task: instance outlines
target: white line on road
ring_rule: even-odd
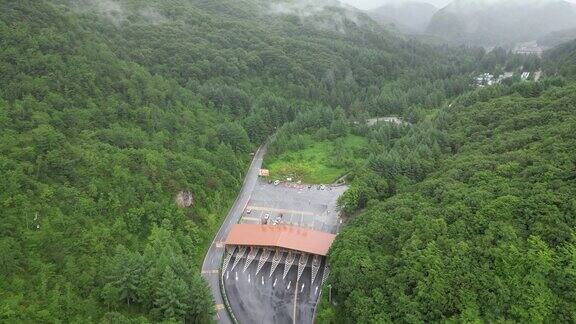
[[[226,274],[226,280],[228,280],[229,276],[229,271],[227,271]]]
[[[273,286],[274,288],[277,282],[277,278],[276,277],[273,283]]]
[[[264,285],[264,277],[262,277],[261,280],[261,284]]]
[[[250,278],[250,274],[248,274],[248,280],[249,284],[251,280]]]
[[[302,292],[305,286],[305,284],[302,284],[300,292]]]
[[[235,274],[235,280],[238,281],[238,275],[236,271]]]
[[[296,313],[297,303],[298,291],[296,288],[294,294],[293,306],[293,310],[292,323],[295,324],[296,324]],[[296,285],[297,286],[298,284],[298,280],[297,278]]]
[[[316,286],[315,291],[315,295],[317,295],[318,290],[318,286]]]
[[[291,285],[291,281],[289,281],[289,283],[287,287],[287,290],[289,290]]]

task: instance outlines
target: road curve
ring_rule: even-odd
[[[227,324],[232,322],[224,306],[224,302],[219,283],[219,270],[224,252],[224,247],[222,243],[228,234],[233,224],[236,224],[239,220],[242,212],[249,201],[252,192],[258,179],[258,173],[267,149],[267,144],[263,144],[257,151],[254,156],[244,180],[242,188],[229,212],[212,242],[207,252],[202,265],[202,275],[208,283],[212,292],[216,306],[217,318],[216,318],[219,323]]]

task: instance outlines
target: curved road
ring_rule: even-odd
[[[258,173],[267,149],[267,144],[263,144],[257,151],[251,163],[243,183],[242,188],[227,216],[211,244],[205,257],[202,266],[202,276],[207,280],[212,292],[216,306],[217,316],[218,323],[233,323],[224,307],[223,295],[222,297],[219,282],[220,278],[219,271],[224,252],[224,241],[233,225],[239,221],[242,212],[249,201],[252,192],[258,179]]]

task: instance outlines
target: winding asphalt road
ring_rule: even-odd
[[[224,252],[224,242],[232,226],[238,222],[245,207],[248,203],[252,192],[258,179],[258,173],[263,161],[267,148],[267,144],[263,144],[255,154],[244,180],[242,188],[227,216],[215,237],[204,259],[202,267],[202,275],[208,282],[212,292],[216,306],[217,318],[218,323],[233,323],[224,306],[224,302],[219,283],[220,277],[219,271]]]

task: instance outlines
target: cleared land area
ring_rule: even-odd
[[[270,171],[270,179],[284,179],[288,177],[310,184],[331,183],[346,173],[360,159],[362,150],[367,144],[367,139],[359,136],[351,135],[332,141],[328,140],[312,144],[304,149],[297,151],[284,153],[267,161],[266,166]]]

